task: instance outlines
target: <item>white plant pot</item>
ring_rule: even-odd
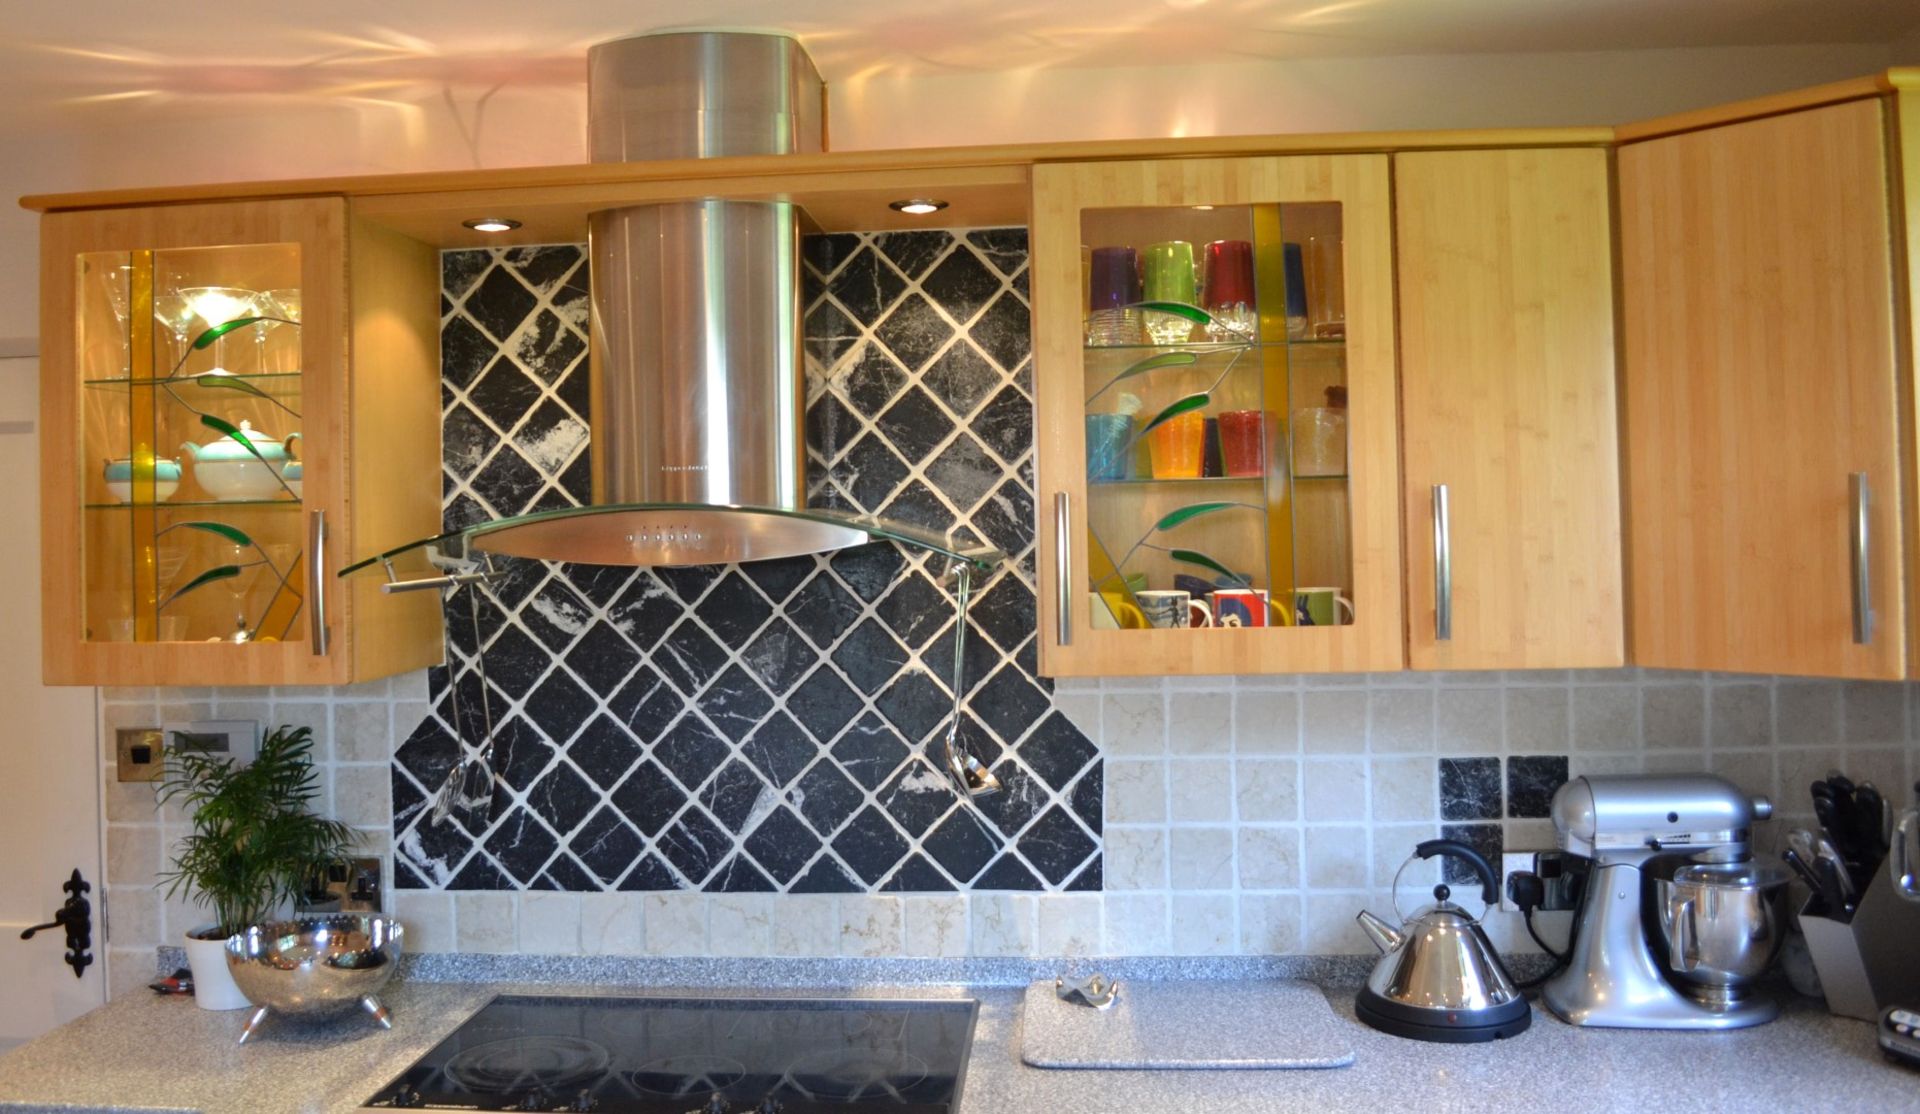
[[[227,936],[203,940],[199,934],[213,932],[214,926],[204,924],[185,934],[184,944],[193,979],[195,1003],[206,1010],[232,1010],[246,1008],[252,1004],[242,993],[233,979],[229,969],[225,947]]]

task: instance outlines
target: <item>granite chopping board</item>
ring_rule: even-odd
[[[1064,1069],[1316,1069],[1349,1066],[1355,1059],[1344,1021],[1334,1013],[1321,990],[1311,983],[1293,980],[1145,982],[1121,981],[1118,1001],[1105,1012],[1058,999],[1053,982],[1032,982],[1025,995],[1021,1058],[1032,1067]]]

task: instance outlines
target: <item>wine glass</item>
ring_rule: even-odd
[[[267,335],[275,322],[270,319],[286,317],[284,309],[277,300],[274,291],[260,291],[255,294],[248,310],[251,315],[262,318],[252,326],[256,351],[255,370],[257,374],[266,374],[270,371],[267,360]]]
[[[123,263],[99,268],[97,274],[116,324],[116,335],[122,354],[118,376],[125,379],[130,373],[130,335],[127,327],[130,316],[130,297],[131,265]],[[84,265],[89,272],[96,272],[95,264],[91,260]]]
[[[168,329],[174,338],[173,363],[178,364],[185,357],[189,340],[188,331],[195,317],[195,311],[191,300],[179,285],[183,277],[176,274],[169,276],[166,286],[154,299],[154,314],[157,321]]]
[[[193,317],[205,322],[204,328],[211,328],[251,314],[256,295],[254,291],[233,287],[210,286],[181,287],[180,292],[188,301]],[[225,372],[224,349],[226,339],[224,335],[215,341],[215,371]]]
[[[302,306],[301,290],[298,286],[265,291],[265,295],[277,312],[270,314],[291,323],[297,328],[302,322],[301,310]],[[281,351],[283,357],[278,360],[272,370],[276,372],[298,372],[300,345],[296,334],[292,342],[292,360],[286,359],[284,345]]]

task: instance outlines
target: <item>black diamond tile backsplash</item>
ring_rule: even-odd
[[[1005,549],[1015,560],[977,588],[968,631],[962,740],[1007,786],[975,813],[922,753],[941,738],[951,701],[953,610],[941,561],[886,545],[756,565],[650,570],[523,562],[477,597],[477,638],[466,589],[449,601],[450,667],[430,672],[433,711],[397,749],[392,767],[397,884],[402,888],[840,892],[1099,889],[1102,770],[1096,748],[1053,705],[1050,683],[1034,676],[1032,418],[1024,229],[811,236],[803,243],[810,501],[930,526]],[[447,527],[586,502],[588,478],[587,261],[577,245],[449,252],[442,255],[444,512]],[[501,781],[489,822],[431,823],[430,800],[458,756],[457,730],[476,743],[492,721]],[[477,652],[486,665],[486,692],[472,666]]]

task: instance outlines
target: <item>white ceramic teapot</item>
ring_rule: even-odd
[[[295,432],[282,441],[253,430],[248,422],[242,421],[238,429],[257,452],[258,457],[236,438],[229,435],[204,445],[184,443],[181,450],[192,458],[194,478],[208,494],[220,501],[272,500],[284,490],[280,476],[290,460],[289,447],[301,435]]]

